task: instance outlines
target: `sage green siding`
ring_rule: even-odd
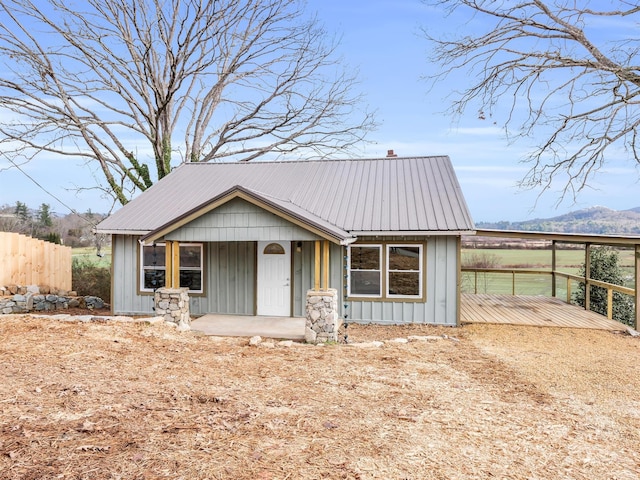
[[[314,242],[301,242],[301,251],[297,252],[296,243],[294,241],[292,250],[293,274],[293,316],[305,316],[306,302],[306,295],[307,291],[313,288],[314,279],[315,251],[315,246]],[[339,301],[342,302],[342,276],[344,249],[340,245],[330,244],[329,287],[338,289]]]
[[[250,242],[204,243],[204,257],[205,294],[190,296],[191,314],[220,313],[253,315],[255,311],[255,242]],[[153,295],[149,293],[139,294],[138,289],[139,263],[139,237],[126,235],[114,235],[112,239],[113,259],[113,272],[112,307],[115,314],[153,314]]]
[[[242,199],[236,198],[203,215],[165,236],[167,240],[190,242],[258,241],[265,240],[280,241],[287,240],[292,241],[317,240],[321,238],[312,233],[280,217]]]
[[[424,302],[407,301],[403,302],[381,301],[357,301],[351,300],[344,303],[349,306],[343,310],[342,315],[348,314],[348,321],[360,323],[394,324],[413,323],[423,323],[449,325],[456,325],[458,320],[458,247],[457,236],[434,236],[426,239],[424,249],[426,256],[426,298]],[[385,241],[410,241],[418,238],[385,238]],[[382,239],[370,239],[372,243]],[[369,241],[362,238],[362,242]]]
[[[458,317],[458,239],[454,236],[434,236],[426,239],[422,237],[385,238],[384,241],[424,241],[424,250],[426,258],[426,297],[424,302],[360,301],[344,301],[345,271],[345,248],[331,243],[330,287],[338,289],[341,313],[350,322],[387,324],[420,323],[456,325]],[[204,244],[205,260],[205,295],[191,297],[191,312],[195,315],[210,313],[219,313],[253,315],[255,310],[256,243],[251,241],[236,242],[213,242]],[[126,235],[114,235],[112,240],[113,250],[113,271],[112,306],[115,314],[153,314],[153,296],[148,294],[140,295],[138,291],[139,266],[138,262],[139,248],[138,237]],[[314,241],[301,241],[300,252],[297,251],[297,240],[292,243],[292,307],[294,316],[305,316],[306,291],[313,288],[314,274]],[[381,238],[363,239],[362,242],[382,242]]]

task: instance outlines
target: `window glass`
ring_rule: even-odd
[[[202,292],[202,271],[203,267],[202,256],[202,244],[180,244],[179,248],[180,262],[180,287],[184,287],[188,288],[190,292]]]
[[[422,259],[422,245],[387,245],[387,295],[391,297],[421,297],[421,287],[422,271],[421,267]]]
[[[152,291],[165,286],[165,244],[156,244],[158,245],[142,246],[142,265],[143,273],[142,284],[142,289]]]
[[[277,243],[269,243],[264,249],[263,253],[266,254],[280,254],[284,255],[285,253],[283,246]]]
[[[349,286],[349,295],[354,296],[370,296],[377,297],[381,296],[382,289],[381,284],[382,273],[381,268],[382,263],[381,259],[382,245],[368,245],[366,246],[350,246],[349,251],[349,273],[350,277]]]
[[[380,246],[355,246],[351,248],[350,260],[351,258],[351,268],[357,270],[380,270]]]
[[[180,245],[180,265],[181,269],[184,267],[200,268],[202,263],[201,260],[201,256],[202,252],[201,245]]]

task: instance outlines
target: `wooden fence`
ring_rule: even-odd
[[[0,286],[19,285],[23,286],[34,285],[47,285],[53,289],[69,291],[72,287],[72,249],[67,247],[36,239],[20,234],[9,232],[0,232]]]

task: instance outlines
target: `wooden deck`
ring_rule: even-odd
[[[461,294],[461,324],[481,323],[562,327],[571,328],[582,328],[621,331],[626,331],[626,326],[614,320],[610,320],[604,316],[567,303],[556,298],[537,296],[522,296],[475,294]]]

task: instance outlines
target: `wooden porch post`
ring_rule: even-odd
[[[180,265],[179,244],[178,240],[177,241],[172,242],[172,252],[173,256],[172,265],[172,288],[180,288]]]
[[[322,279],[322,287],[324,291],[328,290],[329,286],[329,264],[330,246],[328,240],[324,240],[323,245],[323,256]]]
[[[172,242],[166,240],[165,245],[165,288],[172,288],[172,261],[173,257],[172,252]]]
[[[314,261],[315,259],[314,272],[314,290],[318,291],[320,288],[320,281],[321,259],[321,251],[320,244],[321,242],[317,240],[315,243],[315,256]]]

